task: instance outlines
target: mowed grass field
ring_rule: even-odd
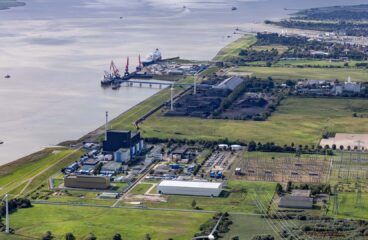
[[[77,159],[82,155],[82,151],[76,150],[59,148],[61,149],[47,149],[33,155],[25,158],[19,162],[14,162],[0,167],[0,195],[8,193],[15,195],[22,193],[26,194],[27,192],[31,191],[47,181],[50,176]]]
[[[11,227],[15,229],[16,233],[25,236],[31,236],[31,239],[41,239],[41,236],[47,231],[51,231],[56,239],[62,239],[66,232],[71,232],[75,235],[77,239],[84,239],[89,233],[93,233],[99,240],[111,240],[115,233],[120,233],[124,239],[130,240],[143,239],[147,232],[154,239],[167,239],[172,238],[176,240],[189,240],[199,230],[199,226],[214,215],[213,214],[203,213],[164,211],[136,210],[128,209],[82,207],[72,206],[36,205],[32,208],[26,209],[22,209],[11,215]]]
[[[368,194],[362,192],[361,199],[362,204],[363,205],[359,206],[356,205],[357,195],[355,192],[339,192],[338,195],[338,212],[337,217],[340,218],[344,218],[363,219],[367,220],[368,218]],[[333,205],[334,199],[335,198],[331,197],[329,203],[329,215],[331,216],[335,216],[332,211],[333,211]]]
[[[251,240],[254,236],[262,234],[265,235],[269,234],[275,237],[275,239],[280,239],[277,232],[273,231],[269,223],[263,218],[259,216],[243,215],[237,215],[233,214],[229,216],[234,223],[230,226],[230,231],[224,235],[221,239],[226,240],[232,240],[234,236],[238,236],[240,240]]]
[[[267,142],[274,142],[281,145],[294,143],[296,144],[319,144],[320,139],[324,131],[347,133],[361,133],[368,132],[368,118],[352,118],[354,112],[368,114],[368,101],[361,99],[342,99],[306,98],[289,97],[281,102],[277,109],[268,120],[259,122],[255,121],[243,121],[193,118],[179,117],[165,117],[159,113],[157,113],[145,121],[141,126],[142,132],[145,137],[173,138],[180,139],[196,139],[217,140],[227,138],[231,140],[235,140]]]
[[[330,80],[332,81],[337,79],[343,81],[347,80],[349,76],[353,79],[351,81],[368,82],[368,70],[364,69],[344,68],[306,68],[284,67],[250,67],[242,66],[242,67],[231,69],[231,72],[234,73],[249,72],[258,77],[263,78],[271,77],[276,80],[295,80],[302,79],[325,80]]]
[[[200,210],[204,210],[228,212],[238,212],[257,213],[258,209],[256,205],[257,195],[262,196],[261,200],[264,206],[268,206],[269,202],[272,198],[274,194],[276,186],[276,183],[264,182],[251,182],[234,180],[228,182],[228,187],[224,189],[229,194],[219,197],[204,197],[192,196],[170,195],[167,196],[167,202],[145,202],[146,207],[161,208],[184,209],[192,209],[192,201],[196,200],[196,205]]]
[[[334,62],[326,60],[311,60],[307,59],[303,60],[304,59],[300,60],[281,60],[277,62],[274,66],[314,66],[329,67],[327,66],[335,67],[339,67],[343,68],[345,63],[346,62]],[[368,61],[350,61],[346,63],[348,63],[348,67],[356,67],[356,64],[359,63],[367,63]]]

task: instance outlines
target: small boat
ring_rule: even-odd
[[[0,145],[3,144],[5,143],[2,141],[0,141]]]
[[[237,7],[233,6],[232,8],[232,12],[233,11],[237,10]]]
[[[12,77],[8,74],[3,77],[8,79]]]

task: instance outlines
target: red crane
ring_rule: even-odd
[[[127,61],[125,69],[125,75],[129,75],[129,55],[127,58]]]
[[[112,60],[110,66],[110,71],[113,73],[111,74],[117,77],[119,76],[119,71],[117,67],[116,66]]]

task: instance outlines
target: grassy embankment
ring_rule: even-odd
[[[79,239],[84,239],[89,233],[93,233],[100,240],[110,240],[115,233],[120,233],[124,239],[143,239],[147,232],[154,239],[165,239],[172,238],[178,240],[186,240],[191,238],[199,229],[199,225],[203,223],[214,214],[203,213],[160,211],[152,211],[109,208],[103,208],[45,205],[35,205],[33,208],[23,209],[11,215],[11,223],[17,234],[28,236],[38,239],[47,231],[51,230],[56,239],[62,239],[66,232],[71,232]]]
[[[50,176],[77,159],[82,153],[81,151],[68,149],[46,149],[16,161],[0,167],[0,195],[3,195],[7,193],[14,195],[20,194],[25,195],[43,184],[47,184],[47,180]]]
[[[259,122],[255,121],[218,120],[180,117],[165,117],[158,113],[146,120],[141,127],[144,136],[149,137],[186,139],[200,139],[215,140],[227,138],[231,140],[235,140],[269,142],[274,142],[281,145],[294,143],[296,144],[318,144],[322,134],[325,131],[336,132],[357,133],[368,132],[368,118],[353,118],[352,115],[355,112],[363,114],[368,114],[368,106],[365,100],[357,99],[332,99],[304,98],[290,97],[283,101],[278,108],[268,120]]]
[[[220,51],[214,59],[216,61],[234,61],[239,59],[239,54],[242,49],[246,49],[250,47],[257,42],[257,40],[255,36],[246,36],[241,38],[240,38],[222,49]]]

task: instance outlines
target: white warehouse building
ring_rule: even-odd
[[[222,191],[223,182],[202,182],[186,181],[164,180],[157,186],[157,192],[160,194],[186,195],[199,196],[209,196],[218,197]]]

